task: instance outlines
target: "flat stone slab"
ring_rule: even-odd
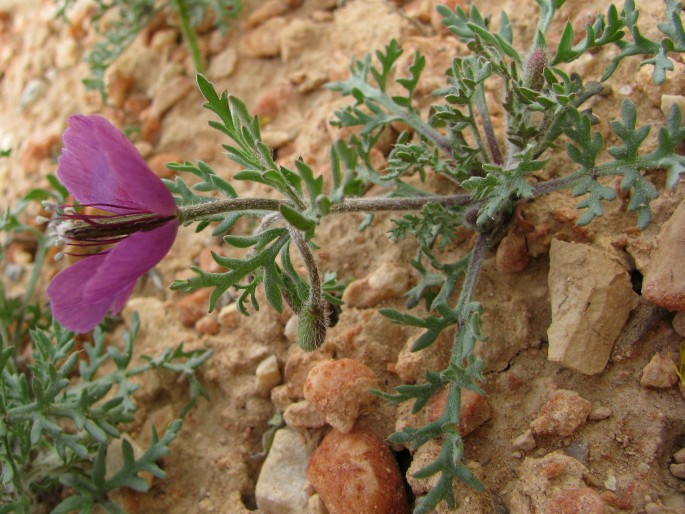
[[[549,347],[548,359],[581,373],[590,375],[602,373],[609,358],[614,344],[632,310],[637,304],[638,297],[633,291],[629,275],[622,266],[605,253],[584,244],[566,242],[554,239],[551,244],[550,255],[550,268],[548,279],[552,316],[552,322],[548,330]]]

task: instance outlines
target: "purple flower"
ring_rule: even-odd
[[[111,216],[89,215],[70,207],[60,208],[60,222],[53,231],[68,244],[80,246],[93,246],[114,245],[108,249],[86,257],[57,274],[47,289],[54,318],[69,330],[83,333],[92,329],[110,312],[115,315],[121,310],[132,291],[137,279],[157,264],[169,251],[175,239],[178,226],[177,211],[174,199],[163,183],[148,167],[142,157],[130,141],[104,117],[76,115],[69,118],[69,126],[64,135],[64,148],[58,162],[57,176],[80,205],[93,207],[109,212]]]

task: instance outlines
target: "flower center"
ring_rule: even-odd
[[[51,235],[55,236],[58,242],[79,246],[95,246],[113,244],[134,233],[152,230],[176,218],[176,214],[162,214],[146,212],[136,212],[106,215],[102,214],[86,214],[76,210],[70,206],[64,206],[58,211],[57,222],[52,229]],[[102,208],[108,206],[98,205],[92,205],[91,207]]]

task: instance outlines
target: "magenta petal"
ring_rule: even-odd
[[[106,253],[89,256],[62,271],[52,280],[47,290],[54,318],[68,329],[77,332],[86,332],[93,329],[109,311],[115,314],[119,312],[131,293],[138,277],[150,270],[164,257],[174,243],[178,224],[173,220],[151,231],[135,233],[122,241]]]
[[[84,291],[87,285],[87,277],[95,276],[100,270],[105,254],[90,256],[68,267],[55,276],[47,288],[47,294],[50,300],[53,317],[69,330],[76,332],[83,333],[93,329],[105,316],[111,305],[111,298],[101,298],[97,301],[88,300],[84,299]]]
[[[178,226],[175,219],[153,230],[146,232],[139,232],[131,235],[119,243],[106,254],[106,259],[103,264],[101,273],[89,280],[86,290],[86,297],[95,298],[106,296],[115,300],[123,288],[151,269],[166,255],[174,242]]]
[[[58,160],[57,174],[62,182],[77,201],[83,204],[105,204],[114,206],[106,210],[115,213],[126,213],[134,210],[164,214],[172,214],[177,210],[172,196],[163,183],[149,168],[138,151],[122,132],[101,116],[74,115],[69,117],[69,126],[64,135],[64,148]]]

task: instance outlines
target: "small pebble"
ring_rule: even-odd
[[[270,355],[260,362],[257,367],[255,373],[255,384],[257,392],[262,395],[268,395],[273,388],[281,382],[281,375],[277,359],[275,355]]]
[[[327,422],[315,407],[305,400],[303,400],[289,405],[282,414],[285,422],[288,426],[298,430],[317,428],[323,427]]]
[[[351,282],[346,289],[343,295],[343,300],[347,306],[362,308],[371,307],[387,299],[391,298],[398,297],[405,293],[409,285],[409,275],[406,270],[391,263],[384,263],[367,277]]]
[[[560,389],[553,392],[550,399],[541,408],[540,415],[529,425],[535,435],[569,436],[584,424],[592,409],[592,404],[574,391]]]
[[[536,446],[536,442],[533,435],[532,430],[528,429],[522,434],[513,440],[512,445],[515,448],[519,450],[528,451],[534,449]]]
[[[211,335],[215,335],[219,333],[221,328],[220,324],[213,315],[207,314],[198,320],[195,324],[195,329],[201,334]]]
[[[680,337],[685,337],[685,312],[677,312],[674,316],[672,321],[672,325],[673,329],[677,332]]]
[[[669,466],[670,471],[672,475],[676,477],[681,479],[685,479],[685,463],[674,463]]]
[[[589,420],[604,420],[612,415],[612,411],[610,408],[603,406],[594,406],[588,417]]]
[[[184,297],[176,303],[175,307],[180,323],[186,327],[193,327],[197,321],[205,315],[207,311],[207,303],[211,292],[208,287],[192,293]]]
[[[656,353],[652,358],[648,364],[643,369],[640,381],[640,385],[644,387],[659,388],[670,388],[678,382],[678,377],[672,360],[660,353]]]
[[[683,449],[678,450],[673,456],[674,461],[679,464],[685,463],[685,448],[681,448]]]
[[[221,308],[218,318],[221,325],[225,328],[230,329],[234,329],[238,327],[242,316],[238,311],[236,303],[232,303]]]

